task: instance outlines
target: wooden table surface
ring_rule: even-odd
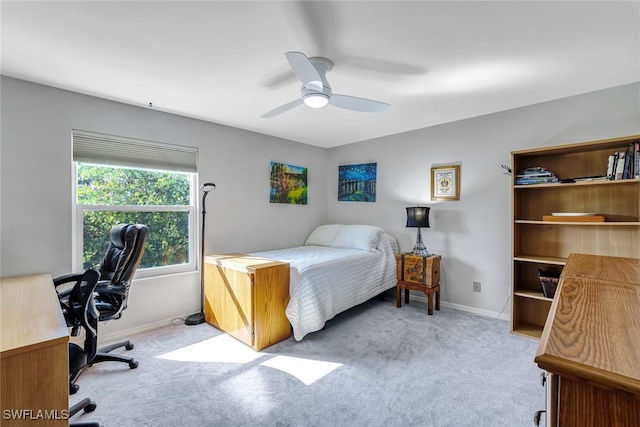
[[[553,322],[545,328],[535,360],[541,368],[594,382],[608,388],[614,388],[640,395],[640,260],[636,259],[578,254],[571,254],[562,274],[562,280],[550,311],[549,320]]]
[[[27,276],[4,278],[0,280],[0,404],[3,426],[66,426],[69,406],[69,375],[68,348],[69,334],[50,274],[40,274]]]

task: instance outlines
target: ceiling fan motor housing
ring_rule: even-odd
[[[328,104],[332,94],[332,89],[326,79],[326,72],[331,70],[334,64],[328,59],[321,57],[313,57],[308,59],[317,71],[322,82],[323,88],[322,92],[306,87],[304,84],[301,89],[302,98],[305,104],[312,108],[321,108]]]

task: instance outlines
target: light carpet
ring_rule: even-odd
[[[133,370],[123,363],[105,362],[87,368],[78,381],[81,390],[70,398],[71,404],[88,395],[98,404],[94,413],[74,415],[72,421],[100,421],[105,427],[150,426],[455,426],[531,426],[535,410],[544,409],[544,390],[539,381],[540,370],[533,361],[538,341],[509,334],[509,322],[466,316],[446,306],[428,317],[424,303],[416,301],[396,309],[394,297],[382,301],[375,298],[338,316],[326,324],[326,329],[309,335],[299,342],[291,338],[257,353],[207,324],[194,326],[172,325],[132,336],[135,347],[132,351],[119,350],[136,357],[140,366]]]

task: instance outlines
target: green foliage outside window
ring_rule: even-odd
[[[172,211],[146,207],[179,206],[188,207],[190,203],[190,175],[185,173],[169,172],[78,164],[77,173],[77,205],[91,205],[83,210],[83,269],[98,267],[109,244],[109,230],[118,223],[143,223],[149,228],[145,251],[139,268],[146,268],[189,263],[189,210]],[[127,206],[126,210],[104,210],[105,206]],[[134,206],[142,206],[139,210]]]

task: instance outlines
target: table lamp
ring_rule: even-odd
[[[423,256],[429,256],[430,254],[427,250],[422,240],[420,228],[429,228],[429,215],[430,207],[421,207],[418,206],[414,207],[406,207],[407,215],[407,220],[406,227],[417,227],[417,239],[412,253]]]

